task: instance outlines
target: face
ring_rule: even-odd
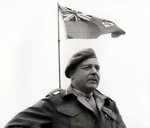
[[[79,64],[75,70],[72,74],[71,77],[72,85],[79,90],[86,93],[89,93],[96,89],[98,86],[100,78],[99,73],[99,71],[100,67],[97,59],[95,58],[92,58],[88,59]]]

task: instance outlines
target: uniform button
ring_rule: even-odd
[[[93,123],[95,123],[95,120],[93,120]]]
[[[105,114],[105,117],[108,118],[108,116],[109,115]]]

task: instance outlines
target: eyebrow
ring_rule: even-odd
[[[82,65],[81,66],[81,67],[88,66],[93,66],[93,65],[100,68],[101,67],[97,64],[84,64]]]

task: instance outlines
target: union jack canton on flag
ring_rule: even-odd
[[[67,38],[72,39],[88,39],[97,38],[101,35],[111,33],[112,37],[117,37],[124,34],[126,33],[114,23],[113,22],[108,20],[95,17],[90,15],[86,15],[79,11],[73,10],[67,7],[65,7],[59,6],[59,11],[60,9],[66,28]]]

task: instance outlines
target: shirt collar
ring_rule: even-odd
[[[92,96],[93,94],[93,92],[89,94],[87,94],[73,87],[72,88],[77,95],[77,96],[81,96],[82,98],[82,96],[87,98]]]
[[[76,96],[76,97],[80,96],[81,97],[86,97],[87,98],[93,96],[93,91],[91,94],[87,94],[75,88],[71,85],[67,88],[65,95],[72,94]]]

